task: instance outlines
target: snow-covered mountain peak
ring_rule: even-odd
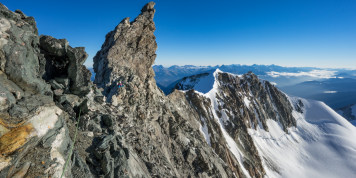
[[[348,177],[356,174],[356,163],[354,162],[356,153],[356,142],[354,138],[356,134],[356,128],[322,102],[287,96],[268,81],[260,80],[254,73],[248,73],[241,76],[231,74],[216,70],[217,71],[194,77],[196,82],[191,82],[187,89],[195,89],[185,92],[186,98],[200,116],[200,131],[207,142],[224,161],[230,163],[229,167],[233,170],[248,177]],[[200,91],[197,86],[207,86],[205,92]],[[204,81],[209,81],[208,85],[204,85]],[[208,80],[208,75],[214,82]],[[187,86],[182,83],[181,87]]]
[[[174,88],[174,89],[183,90],[187,90],[194,89],[194,90],[204,94],[209,92],[213,87],[216,81],[218,85],[222,84],[223,85],[224,83],[229,84],[235,80],[236,83],[237,82],[241,79],[245,79],[243,80],[247,83],[252,82],[257,82],[255,81],[259,80],[257,76],[251,72],[249,72],[243,75],[238,75],[221,71],[218,67],[217,69],[207,72],[185,77],[178,81]]]

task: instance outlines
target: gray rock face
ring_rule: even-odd
[[[99,86],[110,90],[112,88],[111,84],[116,84],[119,80],[123,80],[125,75],[136,75],[140,81],[150,80],[152,81],[154,74],[152,67],[156,56],[155,52],[157,48],[157,44],[154,37],[155,26],[153,20],[155,10],[154,8],[155,2],[151,2],[142,8],[141,13],[133,22],[130,22],[128,17],[120,22],[113,31],[110,32],[106,35],[106,39],[101,49],[94,58],[94,70],[96,74],[95,83]]]
[[[7,75],[1,71],[0,72],[0,84],[1,82],[0,89],[0,111],[5,111],[11,106],[16,103],[17,98],[18,99],[21,99],[24,95],[24,91],[17,85],[15,83],[8,79]]]
[[[0,70],[4,72],[10,79],[24,90],[33,93],[45,93],[49,91],[49,86],[44,81],[39,78],[40,74],[40,65],[41,61],[39,53],[39,41],[36,24],[33,17],[28,17],[20,11],[12,12],[8,10],[5,6],[0,3],[0,36],[1,34],[0,43]]]
[[[0,3],[0,177],[48,176],[55,177],[60,177],[68,153],[71,140],[70,136],[73,130],[68,129],[69,114],[58,108],[53,100],[51,88],[58,90],[64,90],[67,86],[64,81],[55,79],[50,81],[51,86],[43,80],[42,75],[51,71],[45,69],[46,60],[41,52],[39,38],[34,18],[28,17],[18,10],[12,12]],[[71,168],[63,174],[66,177],[72,177]],[[72,56],[76,55],[79,62],[84,62],[74,50]],[[56,55],[60,56],[63,54],[57,51]],[[71,160],[68,161],[69,165],[71,165]],[[83,51],[82,48],[76,51]],[[61,92],[54,92],[60,95]]]

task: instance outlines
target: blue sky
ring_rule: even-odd
[[[181,65],[191,64],[196,65],[238,64],[275,64],[285,66],[300,66],[333,67],[356,68],[356,0],[221,0],[217,1],[207,0],[157,0],[155,20],[157,29],[155,33],[158,45],[156,64],[161,64],[167,66],[176,64]],[[48,0],[44,1],[36,0],[1,0],[11,10],[20,9],[26,14],[35,17],[40,34],[45,34],[60,38],[66,38],[73,47],[84,46],[90,55],[85,65],[91,66],[93,57],[100,48],[104,40],[105,35],[110,31],[125,17],[129,17],[133,20],[139,13],[143,5],[150,1],[140,0],[103,0],[99,1],[89,0],[77,0],[73,1],[61,0]]]

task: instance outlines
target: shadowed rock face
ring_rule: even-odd
[[[89,91],[90,79],[91,75],[90,71],[83,65],[88,56],[83,47],[79,47],[73,48],[69,45],[68,41],[64,39],[56,39],[50,36],[42,35],[40,38],[40,44],[41,52],[46,60],[44,68],[44,73],[42,77],[47,81],[58,78],[69,78],[69,88],[73,94],[86,95]]]
[[[229,168],[239,177],[243,177],[245,176],[242,171],[238,161],[231,151],[230,151],[228,147],[227,142],[223,136],[222,129],[221,131],[219,124],[215,120],[212,112],[215,112],[211,108],[211,100],[197,93],[193,90],[190,90],[185,93],[185,96],[188,102],[192,107],[197,114],[199,119],[198,122],[204,127],[205,127],[209,136],[204,137],[208,137],[209,143],[213,149],[215,153],[219,155],[219,156],[224,162],[228,164]],[[172,93],[180,92],[176,90]]]
[[[354,105],[350,105],[339,109],[338,110],[337,112],[345,118],[350,121],[352,121],[356,120],[356,113],[353,113],[356,111],[353,111],[356,106],[356,105],[352,104]]]

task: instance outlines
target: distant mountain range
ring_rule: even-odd
[[[156,65],[152,67],[156,74],[155,78],[158,84],[164,87],[168,87],[170,85],[174,82],[185,77],[193,75],[210,71],[214,71],[218,68],[223,71],[236,74],[243,74],[252,71],[257,75],[265,75],[269,72],[273,71],[278,72],[306,72],[319,69],[320,68],[306,67],[284,67],[276,65],[245,65],[234,64],[230,65],[226,65],[206,66],[200,66],[188,65],[180,66],[174,65],[170,67],[165,67],[161,65]]]
[[[168,95],[175,88],[177,83],[181,81],[186,77],[204,73],[211,73],[217,69],[227,72],[240,75],[251,71],[260,78],[269,81],[288,94],[294,96],[323,101],[335,110],[345,107],[351,104],[356,104],[356,70],[329,68],[303,67],[284,67],[276,65],[245,65],[234,64],[230,65],[204,66],[187,65],[183,66],[174,65],[169,67],[165,67],[161,65],[157,65],[153,66],[156,75],[155,78],[158,86]]]

